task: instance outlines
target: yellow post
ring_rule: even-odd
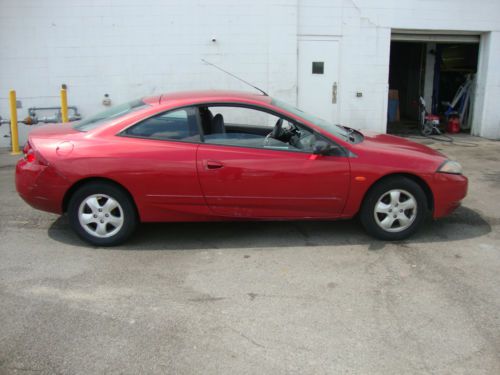
[[[67,94],[67,90],[63,88],[62,88],[60,92],[61,98],[61,110],[62,122],[64,123],[69,122],[68,113]]]
[[[16,94],[15,90],[10,90],[9,95],[10,110],[11,124],[11,144],[12,148],[11,155],[17,155],[21,153],[19,147],[18,129],[17,114],[17,107]]]

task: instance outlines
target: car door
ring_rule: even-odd
[[[114,178],[128,188],[141,210],[141,220],[148,221],[197,220],[198,215],[206,215],[210,213],[207,207],[197,178],[196,155],[197,148],[200,143],[200,135],[198,119],[198,110],[194,107],[185,107],[171,110],[148,118],[136,124],[129,127],[120,133],[120,154],[116,155],[120,161],[120,167],[115,167]]]
[[[214,106],[209,109],[211,118],[225,119],[222,129],[219,123],[214,130],[223,129],[224,134],[213,133],[204,135],[204,142],[199,147],[197,153],[197,164],[199,180],[208,206],[214,214],[238,218],[334,218],[341,214],[347,197],[349,186],[349,162],[345,156],[323,156],[313,155],[310,149],[295,149],[276,140],[269,141],[269,137],[263,135],[271,132],[280,118],[261,109],[226,106]],[[203,125],[204,131],[210,128],[207,123]]]

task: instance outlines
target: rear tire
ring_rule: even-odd
[[[418,230],[429,214],[426,195],[422,189],[417,183],[410,179],[405,177],[392,177],[383,180],[377,183],[370,189],[365,198],[360,211],[360,219],[363,226],[370,235],[382,240],[394,241],[406,239]]]
[[[79,188],[71,197],[68,206],[68,215],[70,224],[73,229],[82,239],[91,244],[97,246],[115,246],[122,243],[134,232],[138,220],[135,205],[127,193],[119,187],[110,183],[102,182],[91,182]]]

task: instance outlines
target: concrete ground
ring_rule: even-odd
[[[4,150],[0,156],[0,374],[95,374],[100,373],[201,374],[500,374],[500,143],[476,138],[456,137],[455,144],[419,140],[461,161],[470,180],[470,192],[463,205],[454,215],[430,224],[410,240],[399,243],[383,243],[366,236],[356,222],[218,223],[143,225],[126,246],[110,249],[88,247],[72,233],[65,218],[31,209],[16,195],[13,174],[15,159]]]

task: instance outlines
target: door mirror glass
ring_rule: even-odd
[[[346,156],[346,151],[340,146],[332,142],[327,141],[322,139],[317,139],[312,147],[312,153],[316,155],[333,156]]]
[[[320,155],[328,155],[331,149],[331,145],[325,141],[321,140],[317,140],[314,144],[313,149],[313,154]]]

